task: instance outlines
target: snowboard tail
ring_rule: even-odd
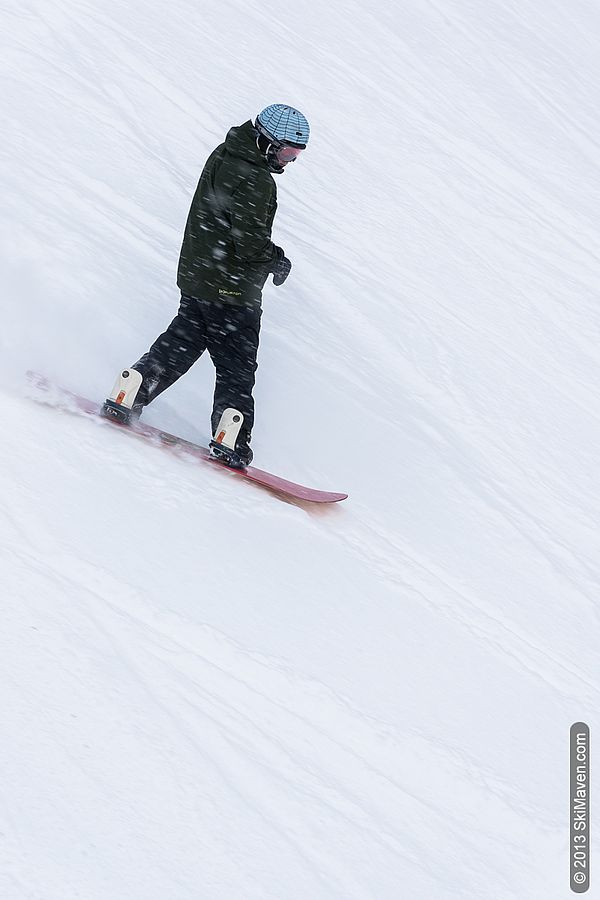
[[[348,495],[343,493],[318,490],[295,483],[252,466],[244,468],[232,468],[212,456],[209,449],[139,421],[127,424],[117,419],[108,418],[107,421],[127,432],[138,437],[171,449],[229,472],[233,475],[243,478],[290,499],[314,503],[327,503],[336,502],[346,499]],[[36,389],[35,400],[65,411],[93,417],[102,417],[102,408],[103,404],[89,400],[57,385],[41,374],[33,371],[27,371],[28,382]]]

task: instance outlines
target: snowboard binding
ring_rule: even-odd
[[[135,400],[142,383],[142,375],[134,369],[124,369],[117,378],[109,398],[107,398],[102,407],[101,414],[105,417],[124,425],[132,425],[138,420],[141,413],[142,405],[135,406]]]
[[[244,418],[240,412],[232,408],[227,408],[222,415],[214,437],[209,444],[209,450],[211,457],[232,468],[241,469],[246,468],[252,460],[253,456],[252,451],[249,446],[236,448],[236,443]]]

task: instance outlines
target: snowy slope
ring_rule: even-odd
[[[567,743],[573,720],[599,725],[599,418],[600,146],[600,10],[589,2],[424,0],[312,3],[278,9],[252,2],[10,0],[3,5],[0,56],[3,122],[0,226],[4,324],[1,345],[0,581],[4,626],[0,632],[0,688],[4,725],[0,753],[0,896],[9,900],[198,900],[556,899],[568,896]],[[345,505],[321,511],[294,507],[247,484],[139,443],[107,426],[34,405],[25,395],[23,372],[34,367],[91,397],[104,397],[118,368],[135,360],[176,311],[175,269],[183,225],[202,163],[230,126],[281,100],[299,106],[312,122],[311,148],[281,180],[276,235],[295,265],[286,286],[266,288],[253,446],[259,466],[315,486],[350,492]],[[213,375],[204,359],[147,412],[148,421],[206,442]]]

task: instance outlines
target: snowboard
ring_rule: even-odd
[[[39,373],[32,371],[27,371],[28,382],[36,389],[32,399],[64,411],[92,417],[98,417],[107,422],[108,427],[118,428],[135,436],[166,448],[195,460],[207,463],[214,467],[224,470],[232,476],[237,476],[267,489],[285,498],[313,503],[331,503],[346,499],[348,495],[344,493],[325,491],[311,488],[295,483],[252,466],[242,469],[231,468],[211,456],[207,448],[139,421],[134,425],[125,425],[113,420],[101,416],[102,403],[89,400],[61,387]]]

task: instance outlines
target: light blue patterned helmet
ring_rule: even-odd
[[[282,142],[303,148],[308,144],[310,132],[309,123],[303,114],[295,108],[282,104],[274,104],[267,107],[260,112],[256,121],[256,128],[271,141]]]

